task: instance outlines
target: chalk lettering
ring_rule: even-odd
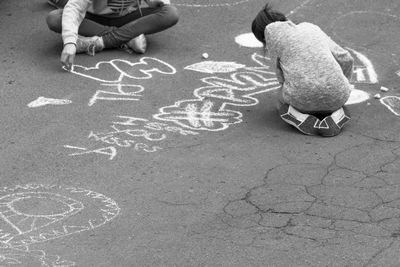
[[[97,100],[121,101],[138,101],[140,96],[142,95],[138,94],[144,91],[144,87],[139,85],[123,84],[117,83],[119,84],[100,84],[103,86],[109,86],[116,87],[117,91],[117,92],[101,90],[97,90],[96,92],[89,101],[88,106],[91,106],[95,104]],[[124,91],[125,87],[130,89],[132,89],[128,91]]]

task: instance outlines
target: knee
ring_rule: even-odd
[[[166,5],[162,7],[163,11],[168,19],[168,21],[170,25],[171,26],[176,25],[179,20],[179,13],[176,7],[171,5]]]
[[[60,8],[59,10],[55,10],[50,12],[47,16],[46,18],[46,22],[50,30],[55,31],[53,32],[61,33],[62,25],[61,27],[62,21],[62,11]]]

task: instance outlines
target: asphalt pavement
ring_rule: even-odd
[[[276,0],[274,5],[295,22],[309,21],[318,25],[339,44],[348,49],[356,60],[352,81],[354,91],[347,105],[353,117],[339,136],[328,138],[303,135],[279,119],[275,108],[277,83],[270,61],[250,33],[250,22],[265,2],[260,0],[171,0],[180,11],[180,21],[175,27],[147,37],[149,46],[145,55],[131,54],[121,50],[104,51],[93,56],[78,55],[72,72],[64,72],[59,61],[62,45],[60,36],[47,30],[45,15],[53,9],[45,0],[3,1],[0,8],[0,42],[1,52],[0,75],[0,266],[98,266],[117,267],[140,266],[399,266],[400,232],[400,4],[398,0]]]

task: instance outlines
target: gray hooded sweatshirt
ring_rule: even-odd
[[[332,112],[342,107],[349,98],[351,87],[349,80],[353,71],[353,59],[349,52],[338,45],[317,26],[310,23],[301,23],[297,25],[290,21],[276,22],[267,25],[265,31],[266,48],[270,57],[274,62],[276,67],[276,74],[279,81],[282,85],[282,97],[284,102],[306,113],[321,112]]]

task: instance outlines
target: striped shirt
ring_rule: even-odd
[[[146,1],[142,0],[108,0],[107,7],[101,11],[96,13],[96,14],[103,15],[116,15],[123,16],[136,10],[137,10],[140,4],[140,8],[145,7],[147,7]],[[93,9],[89,8],[88,11],[94,14]]]

